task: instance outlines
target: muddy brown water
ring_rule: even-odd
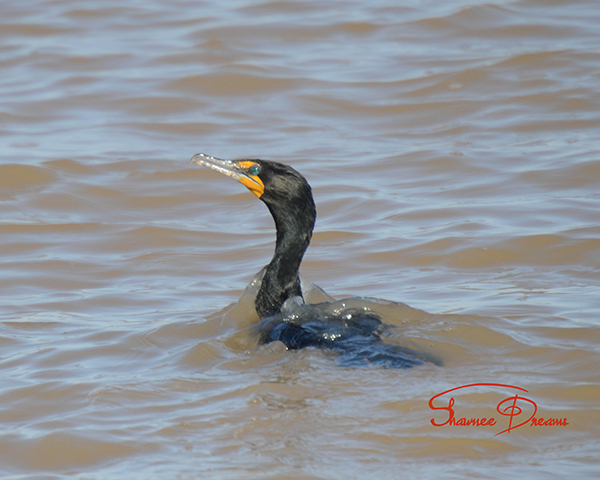
[[[115,479],[162,478],[268,479],[525,478],[598,478],[600,425],[600,4],[594,1],[349,1],[114,2],[50,0],[0,3],[0,477],[10,479]],[[393,330],[387,340],[439,354],[445,366],[425,365],[408,370],[338,367],[332,355],[311,349],[290,353],[277,344],[257,348],[246,333],[254,315],[247,295],[233,311],[247,284],[272,255],[274,232],[268,210],[238,183],[187,162],[198,151],[225,158],[260,157],[292,164],[312,183],[318,210],[316,232],[302,268],[303,276],[336,298],[367,296],[406,304],[381,306]],[[495,418],[496,425],[460,426],[460,419]],[[533,414],[536,422],[556,419],[560,424],[513,427]],[[447,421],[452,396],[455,425],[433,426]]]

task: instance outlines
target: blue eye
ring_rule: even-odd
[[[259,175],[261,171],[261,169],[259,165],[255,164],[250,167],[249,170],[248,170],[251,175]]]

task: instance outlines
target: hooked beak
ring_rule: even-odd
[[[264,185],[260,178],[256,175],[249,175],[248,170],[249,166],[255,162],[243,160],[236,161],[219,159],[202,153],[198,153],[191,158],[190,163],[194,163],[206,167],[233,178],[244,185],[259,198],[264,194]]]

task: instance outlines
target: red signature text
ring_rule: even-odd
[[[494,410],[506,419],[507,428],[495,434],[495,436],[512,431],[529,423],[530,426],[565,426],[569,425],[567,418],[535,418],[538,408],[536,402],[517,393],[500,401]],[[429,407],[435,411],[447,411],[447,417],[445,421],[438,423],[435,419],[431,418],[431,424],[436,427],[449,426],[464,426],[469,427],[494,426],[498,423],[495,417],[456,417],[454,408],[455,404],[455,397],[450,397],[446,406],[435,406],[433,401],[447,394],[462,389],[474,387],[501,387],[528,393],[525,389],[511,385],[491,383],[475,383],[454,388],[435,395],[429,401]],[[527,420],[522,419],[528,414],[524,412],[524,408],[529,414]]]

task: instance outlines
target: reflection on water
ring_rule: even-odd
[[[483,477],[564,478],[567,471],[583,478],[597,473],[598,404],[600,165],[597,142],[600,125],[598,6],[593,2],[500,1],[420,2],[398,6],[385,2],[178,2],[4,2],[0,19],[0,139],[0,372],[0,470],[5,477],[150,478],[397,478],[397,470],[420,478]],[[303,265],[303,275],[336,298],[363,296],[390,299],[376,308],[384,323],[392,325],[383,341],[441,357],[444,366],[427,363],[408,370],[336,367],[330,352],[313,349],[286,351],[279,342],[259,347],[249,333],[258,319],[243,289],[272,255],[274,230],[268,211],[240,186],[189,166],[188,158],[199,150],[224,158],[263,157],[294,165],[312,184],[318,211],[317,228]],[[495,427],[432,427],[429,399],[440,392],[472,383],[496,383],[523,387],[547,418],[568,418],[568,426],[525,427],[497,436]],[[457,415],[472,418],[489,416],[498,392],[481,388],[456,391]]]

